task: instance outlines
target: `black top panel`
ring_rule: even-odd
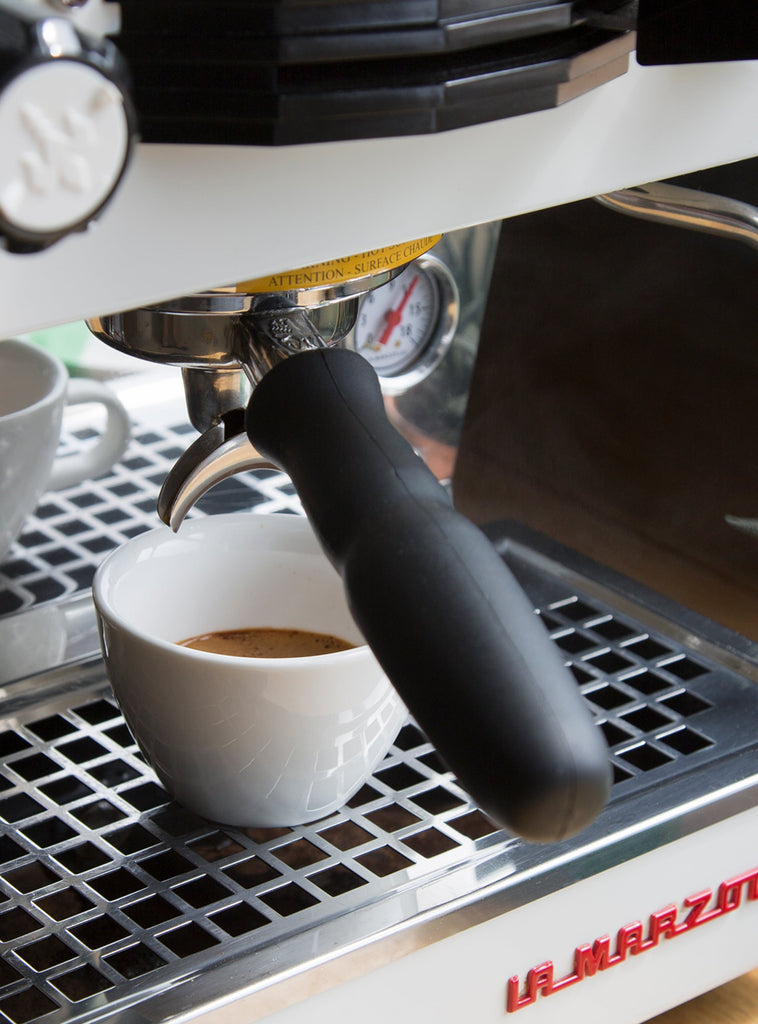
[[[753,0],[519,0],[165,0],[122,0],[122,27],[117,41],[132,70],[143,138],[148,141],[245,144],[277,144],[435,132],[551,107],[594,86],[586,69],[588,54],[599,85],[626,70],[610,40],[626,40],[626,53],[636,45],[638,61],[647,65],[758,58],[758,4]]]
[[[549,12],[553,7],[574,6],[558,0],[448,0],[311,0],[165,0],[154,0],[149,4],[135,0],[127,0],[122,6],[131,29],[150,32],[172,22],[178,35],[182,33],[182,23],[204,29],[210,35],[217,35],[221,26],[236,27],[247,34],[265,38],[296,37],[353,33],[364,35],[378,31],[404,31],[493,17],[524,15],[539,20],[542,12]],[[606,13],[631,7],[630,0],[591,0],[580,5],[589,18],[596,12]]]
[[[637,57],[641,64],[654,65],[738,60],[758,58],[758,4],[753,0],[639,0]]]
[[[384,0],[362,3],[339,0],[224,0],[211,4],[204,0],[122,0],[122,26],[117,42],[131,69],[144,141],[207,144],[283,144],[436,132],[551,107],[563,101],[567,82],[573,96],[625,71],[623,60],[634,44],[628,13],[634,6],[612,0],[581,3],[570,0],[435,0]]]
[[[606,16],[602,0],[596,6],[561,0],[526,3],[509,0],[498,3],[483,0],[475,5],[466,0],[430,4],[427,0],[359,4],[342,2],[306,4],[299,2],[260,3],[231,0],[210,4],[205,0],[157,0],[148,5],[139,0],[126,0],[122,3],[123,21],[119,39],[131,53],[139,49],[148,52],[181,50],[184,59],[202,61],[214,56],[232,61],[275,63],[279,65],[401,57],[410,58],[469,49],[522,38],[531,38],[583,24],[593,25]]]

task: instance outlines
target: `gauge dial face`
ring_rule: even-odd
[[[441,306],[440,291],[435,275],[419,263],[410,266],[390,282],[367,294],[362,300],[354,331],[354,345],[357,351],[368,359],[380,377],[391,377],[404,373],[414,364],[433,338],[440,321]]]

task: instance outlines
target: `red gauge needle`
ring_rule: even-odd
[[[401,321],[403,311],[415,287],[418,280],[418,273],[413,279],[406,290],[400,303],[395,309],[389,311],[385,314],[386,320],[386,325],[378,341],[379,346],[385,345],[388,341],[395,327],[399,325]]]

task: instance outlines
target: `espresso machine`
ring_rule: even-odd
[[[758,872],[753,839],[758,819],[756,650],[748,595],[756,512],[747,483],[723,510],[735,580],[714,556],[711,535],[689,526],[702,489],[683,487],[676,520],[643,497],[669,493],[687,461],[666,447],[678,418],[699,452],[735,396],[720,387],[707,426],[666,374],[669,411],[654,402],[615,434],[618,409],[642,405],[622,384],[656,379],[657,337],[642,368],[614,333],[649,303],[657,324],[670,293],[652,293],[640,266],[678,267],[675,249],[657,266],[649,253],[716,242],[715,264],[733,252],[748,282],[758,228],[758,203],[738,180],[758,151],[751,99],[758,82],[758,27],[750,10],[645,2],[259,2],[144,4],[129,0],[0,0],[0,337],[85,321],[93,336],[135,363],[119,386],[134,415],[135,443],[112,477],[43,504],[5,567],[2,639],[0,1013],[11,1021],[268,1020],[386,1019],[498,1020],[517,1012],[536,1020],[641,1020],[757,966]],[[291,511],[305,512],[343,579],[359,624],[412,714],[374,778],[339,814],[300,829],[238,830],[195,818],[169,801],[140,757],[110,692],[96,647],[87,562],[136,531],[220,508],[243,479],[268,496],[272,472]],[[76,550],[79,587],[55,591],[66,539]],[[733,342],[734,376],[749,394],[749,346]],[[706,348],[694,317],[679,365]],[[632,457],[643,421],[659,459]],[[586,323],[594,329],[593,363],[583,360]],[[26,572],[32,603],[14,600]]]

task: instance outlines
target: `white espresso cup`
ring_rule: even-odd
[[[128,413],[112,390],[100,382],[82,379],[69,379],[65,366],[57,357],[30,343],[13,339],[0,341],[0,562],[20,532],[27,516],[32,513],[44,490],[60,490],[106,473],[123,453],[129,441],[130,425]],[[103,405],[106,411],[106,422],[102,433],[94,443],[80,452],[56,457],[64,408],[68,406],[88,403]]]
[[[364,641],[348,610],[340,577],[323,554],[306,518],[297,515],[238,513],[187,521],[176,535],[163,528],[138,536],[110,554],[99,568],[92,584],[105,666],[116,697],[133,736],[164,787],[174,799],[205,818],[240,827],[292,826],[321,818],[343,806],[384,758],[406,717],[406,709]],[[256,627],[289,628],[332,634],[358,646],[338,652],[305,657],[251,658],[208,653],[178,645],[181,641],[207,633]]]

